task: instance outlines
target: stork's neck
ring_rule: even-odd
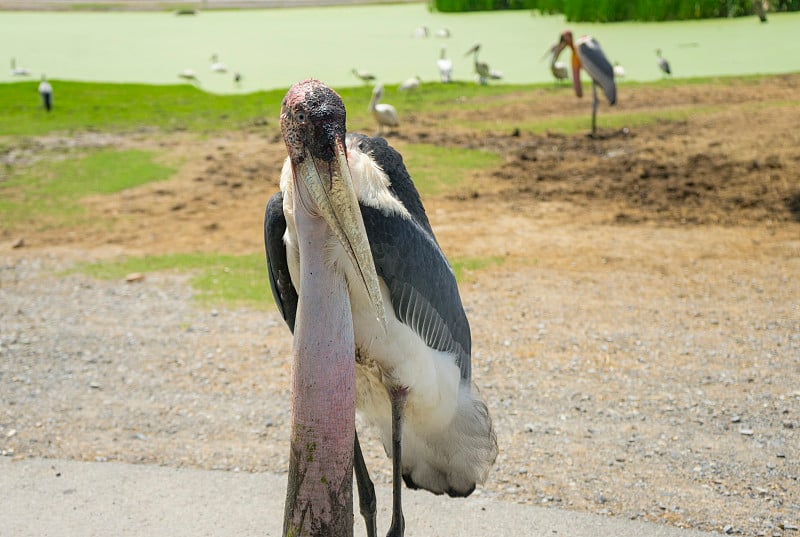
[[[368,106],[368,112],[373,112],[381,96],[377,93],[373,93],[370,102]]]
[[[353,328],[348,291],[344,277],[326,258],[326,245],[332,238],[332,233],[322,218],[309,215],[301,204],[296,204],[294,217],[300,254],[300,270],[299,301],[295,325],[293,351],[291,448],[284,535],[303,536],[341,535],[352,536],[353,524],[352,485],[355,424],[355,370]]]

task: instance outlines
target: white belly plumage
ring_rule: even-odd
[[[388,287],[381,281],[381,287],[386,315],[386,332],[377,319],[360,279],[340,243],[333,237],[328,247],[330,262],[345,274],[349,286],[354,329],[354,336],[358,360],[356,368],[357,409],[365,420],[378,429],[388,456],[392,453],[391,407],[388,389],[400,387],[408,388],[403,427],[402,452],[403,474],[411,479],[416,485],[436,493],[468,494],[478,482],[483,482],[497,452],[486,405],[479,399],[475,386],[461,381],[460,370],[453,355],[430,348],[414,331],[397,318],[392,307]],[[299,255],[287,229],[286,243],[289,269],[295,288],[299,287]]]

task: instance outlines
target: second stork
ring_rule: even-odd
[[[592,134],[596,134],[596,118],[598,102],[597,85],[600,85],[610,105],[614,105],[616,101],[616,87],[614,79],[614,69],[601,49],[599,43],[591,36],[582,36],[575,43],[571,30],[563,32],[554,52],[554,61],[563,50],[568,47],[572,49],[572,64],[573,84],[575,92],[578,97],[582,97],[582,88],[580,78],[580,72],[581,66],[589,74],[592,80],[593,96],[592,129]]]

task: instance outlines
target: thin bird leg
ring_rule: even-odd
[[[592,135],[594,136],[596,132],[596,116],[598,104],[597,85],[593,79],[592,83],[593,93],[593,102],[592,125]]]
[[[387,537],[402,537],[404,534],[404,529],[405,525],[402,510],[401,487],[402,481],[402,461],[401,448],[403,417],[405,405],[407,397],[408,389],[404,387],[390,389],[392,417],[392,435],[393,491],[393,500],[392,519],[390,528]]]
[[[354,445],[354,466],[356,482],[358,491],[360,512],[365,521],[367,537],[376,537],[376,499],[374,486],[365,463],[357,434],[356,433]]]

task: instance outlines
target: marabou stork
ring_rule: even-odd
[[[398,127],[400,123],[398,115],[395,107],[389,104],[385,104],[379,102],[383,95],[383,84],[377,84],[372,91],[372,96],[368,106],[368,110],[373,116],[378,124],[378,134],[382,134],[385,128],[390,129],[394,127]]]
[[[669,62],[664,58],[662,56],[662,52],[660,48],[655,50],[657,57],[657,64],[660,70],[667,75],[671,75],[671,71]]]
[[[597,85],[601,86],[610,105],[614,105],[616,101],[616,86],[614,80],[614,70],[595,39],[590,36],[583,36],[577,40],[577,45],[573,41],[573,33],[567,30],[563,32],[554,54],[556,58],[566,47],[570,47],[572,51],[572,61],[573,83],[575,92],[578,97],[582,97],[582,90],[580,78],[580,68],[583,67],[592,79],[593,99],[592,126],[592,134],[596,134],[596,116],[598,103],[597,90]]]
[[[486,62],[479,61],[478,56],[481,46],[478,42],[465,53],[465,56],[472,54],[474,62],[474,69],[479,79],[480,84],[485,85],[489,79],[501,79],[503,74],[498,71],[492,70]]]
[[[375,496],[355,431],[355,408],[378,430],[393,466],[393,508],[389,537],[403,536],[404,528],[401,500],[401,478],[412,489],[422,488],[437,494],[468,496],[485,477],[498,452],[490,416],[471,379],[471,334],[452,269],[437,242],[417,192],[400,156],[384,139],[345,133],[345,109],[340,96],[317,80],[307,80],[292,86],[283,101],[280,123],[288,154],[281,175],[281,191],[270,198],[265,215],[265,242],[269,280],[277,306],[294,335],[292,446],[284,534],[303,535],[306,527],[332,528],[325,535],[352,535],[352,474],[354,470],[368,537],[376,537]]]
[[[453,63],[452,60],[446,57],[446,47],[442,47],[440,51],[440,56],[437,62],[437,67],[440,73],[440,77],[442,82],[447,83],[451,82],[452,78]]]
[[[43,106],[47,112],[51,111],[53,104],[53,89],[51,85],[47,80],[46,76],[42,75],[40,83],[38,87],[38,91],[40,95],[42,102]]]

